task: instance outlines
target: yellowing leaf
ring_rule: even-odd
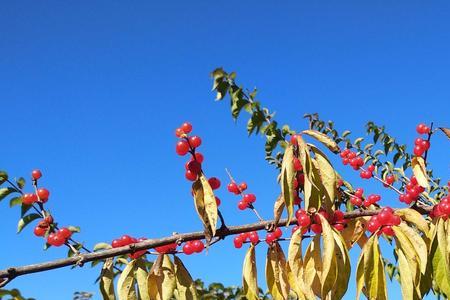
[[[282,215],[285,205],[284,199],[282,195],[280,195],[277,199],[274,204],[274,224],[277,225]]]
[[[314,130],[305,130],[301,132],[314,138],[323,144],[331,151],[335,153],[339,153],[341,151],[336,143],[336,142],[326,135],[318,131]]]
[[[409,266],[407,259],[405,255],[401,249],[397,249],[396,251],[398,258],[398,265],[400,276],[400,282],[402,293],[403,299],[418,299],[417,294],[415,291],[415,287],[414,280],[410,271]]]
[[[135,280],[134,276],[135,266],[135,261],[133,260],[127,264],[125,268],[122,272],[118,280],[117,284],[119,300],[131,300],[135,299],[134,288]]]
[[[322,272],[322,262],[320,246],[320,235],[316,235],[312,240],[308,246],[305,253],[304,260],[304,281],[306,286],[311,288],[316,295],[319,296],[321,295],[321,282],[320,280]]]
[[[450,130],[449,128],[439,127],[439,128],[450,140]]]
[[[348,281],[349,283],[351,269],[349,253],[345,245],[345,242],[340,234],[333,229],[333,235],[335,242],[335,256],[337,267],[337,271],[338,271],[336,280],[335,284],[331,293],[331,299],[342,299],[346,292],[348,287]]]
[[[429,237],[429,227],[428,223],[423,217],[420,213],[415,210],[409,208],[405,208],[403,209],[399,209],[395,211],[395,214],[399,216],[405,221],[414,225],[428,237]]]
[[[367,297],[370,299],[376,299],[378,300],[387,299],[386,280],[384,272],[384,264],[380,252],[378,240],[378,236],[375,234],[369,239],[363,249],[364,255],[364,282],[366,289]]]
[[[330,201],[325,202],[324,205],[327,210],[333,210],[333,206],[336,193],[337,179],[336,173],[330,162],[324,153],[314,146],[311,146],[312,151],[315,153],[315,159],[317,162],[321,181],[328,195],[327,199]]]
[[[441,291],[447,295],[450,295],[450,268],[449,257],[450,253],[447,248],[447,241],[446,237],[450,234],[450,232],[446,231],[445,225],[443,219],[439,219],[436,225],[435,229],[436,233],[432,241],[430,252],[430,256],[432,257],[432,261],[433,277],[438,287]]]
[[[243,288],[244,294],[248,300],[258,300],[259,292],[257,282],[257,274],[255,256],[255,248],[253,243],[249,248],[246,254],[243,265]]]
[[[427,246],[425,242],[422,237],[418,234],[416,230],[415,230],[404,223],[402,223],[396,228],[399,228],[404,234],[406,238],[408,238],[415,251],[416,252],[419,259],[420,266],[420,270],[422,274],[425,274],[427,263],[428,251]]]
[[[178,300],[196,300],[197,298],[196,289],[193,281],[191,276],[180,259],[176,255],[174,258],[175,269],[176,287],[176,295]]]
[[[317,214],[320,218],[322,227],[323,247],[322,260],[323,268],[322,266],[321,282],[322,286],[321,291],[322,296],[324,297],[330,292],[334,285],[337,277],[337,264],[335,254],[335,242],[333,232],[327,220],[321,214]]]
[[[150,300],[149,295],[147,278],[148,276],[147,267],[146,269],[145,261],[141,258],[137,258],[135,261],[135,276],[139,292],[140,298],[140,300]]]
[[[412,158],[411,163],[414,175],[416,178],[419,185],[425,188],[429,188],[429,185],[426,170],[424,159],[421,157],[416,156]]]
[[[113,264],[113,260],[112,258],[108,258],[103,265],[100,277],[100,289],[102,296],[104,300],[114,300],[116,299],[114,289],[114,279]]]
[[[173,296],[176,285],[176,281],[174,273],[174,267],[168,255],[164,254],[160,254],[154,263],[148,275],[148,288],[149,296],[151,300],[169,300]]]
[[[215,234],[216,230],[217,222],[218,215],[217,206],[214,194],[210,185],[208,181],[205,176],[201,174],[198,180],[194,182],[192,189],[194,193],[195,206],[198,214],[204,226],[205,230],[206,239],[208,243]]]
[[[266,263],[266,279],[268,288],[270,293],[273,297],[275,299],[285,300],[288,299],[290,287],[288,281],[288,273],[286,267],[286,262],[284,254],[279,244],[276,242],[268,248]]]
[[[283,158],[281,169],[281,188],[283,197],[288,214],[288,223],[292,219],[293,215],[294,205],[294,181],[296,172],[294,169],[293,161],[294,155],[293,150],[293,146],[290,144],[286,149]]]
[[[363,223],[360,218],[353,218],[355,219],[350,219],[347,224],[347,225],[341,233],[342,236],[345,242],[346,248],[351,249],[356,242],[357,242],[362,238],[364,233],[365,233],[365,229]]]

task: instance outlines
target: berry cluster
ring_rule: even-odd
[[[450,196],[445,196],[447,197],[442,198],[440,202],[433,207],[433,209],[430,214],[430,217],[434,218],[438,218],[440,217],[446,220],[450,217]]]
[[[430,142],[419,137],[415,139],[414,154],[414,155],[418,156],[422,156],[430,147]],[[426,124],[420,123],[422,124],[417,125],[416,129],[417,133],[422,135],[431,133],[430,132],[430,128],[425,125]]]
[[[242,247],[244,242],[249,241],[254,245],[258,244],[259,242],[259,237],[257,231],[251,231],[253,232],[248,232],[242,233],[236,236],[233,241],[234,245],[235,248],[239,248],[238,249]]]
[[[341,231],[345,228],[345,225],[348,221],[344,217],[344,213],[339,210],[334,211],[332,215],[328,214],[326,211],[321,209],[318,213],[313,215],[312,219],[305,210],[301,209],[296,211],[295,216],[297,220],[298,225],[293,227],[292,233],[301,228],[303,234],[310,230],[316,234],[320,234],[322,232],[322,228],[321,219],[318,215],[319,214],[325,218],[336,230]]]
[[[62,228],[57,231],[49,234],[47,238],[47,242],[49,245],[58,247],[66,243],[68,239],[72,236],[72,232],[67,228]],[[35,229],[35,234],[36,232],[36,227]]]
[[[354,193],[354,194],[350,199],[351,204],[355,206],[362,207],[360,206],[368,207],[376,203],[381,200],[381,196],[377,194],[372,194],[364,198],[363,196],[364,190],[361,188],[357,188]]]
[[[174,253],[178,250],[177,249],[178,244],[176,243],[171,243],[171,244],[159,246],[154,248],[158,253],[163,254]]]
[[[147,239],[147,238],[142,237],[142,238],[137,239],[128,235],[124,235],[118,239],[114,239],[111,244],[113,248],[116,248],[125,246],[136,243],[141,242]],[[135,259],[140,257],[146,253],[146,250],[141,250],[135,252],[128,255],[131,259]]]
[[[399,198],[400,202],[402,202],[408,204],[408,205],[417,200],[422,192],[424,192],[425,189],[421,186],[418,183],[417,179],[413,176],[410,178],[410,182],[406,185],[406,193],[400,195]]]
[[[391,226],[397,226],[401,224],[401,219],[399,216],[395,215],[393,209],[389,207],[384,207],[378,214],[371,217],[368,223],[367,228],[371,233],[377,232],[378,235],[385,234],[389,236],[393,236],[394,232]]]
[[[281,229],[277,227],[274,231],[270,232],[267,233],[266,236],[265,240],[268,245],[269,245],[276,241],[282,237],[282,233]]]
[[[175,135],[180,139],[176,144],[176,153],[181,156],[191,153],[191,157],[189,161],[185,164],[186,173],[185,174],[186,179],[193,181],[197,180],[198,175],[201,173],[202,169],[201,165],[204,159],[203,154],[194,151],[201,145],[201,138],[198,136],[189,136],[192,130],[192,124],[186,122],[176,129]]]
[[[389,187],[389,185],[393,185],[396,180],[395,176],[391,174],[392,175],[387,175],[384,181],[386,182],[382,184],[384,185],[382,186],[386,187]]]
[[[238,205],[237,205],[240,210],[244,210],[248,208],[251,208],[256,201],[256,197],[254,194],[250,193],[244,193],[247,188],[248,188],[247,183],[243,182],[238,185],[233,179],[227,186],[227,190],[231,193],[237,195],[241,195],[242,199],[238,202]]]
[[[203,242],[200,240],[192,240],[194,241],[189,241],[184,244],[182,249],[184,254],[189,255],[193,254],[194,252],[197,253],[201,253],[205,247]]]
[[[25,193],[22,198],[22,203],[26,205],[32,205],[35,203],[45,203],[49,200],[50,192],[45,188],[40,188],[34,193]],[[31,175],[34,185],[38,186],[37,185],[37,181],[42,177],[42,172],[37,169],[32,171]]]
[[[353,152],[349,149],[343,149],[345,150],[341,151],[340,156],[342,158],[342,162],[344,165],[348,165],[348,164],[355,170],[359,170],[364,164],[362,157],[358,156],[356,152]]]

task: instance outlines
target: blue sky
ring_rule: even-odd
[[[349,129],[361,135],[366,121],[373,120],[386,125],[388,131],[402,142],[413,144],[416,123],[433,121],[439,125],[449,127],[450,23],[450,3],[446,1],[382,1],[371,3],[357,1],[313,2],[285,1],[281,4],[265,1],[192,2],[178,1],[96,1],[84,2],[62,1],[11,1],[3,4],[0,13],[0,94],[2,125],[1,169],[9,170],[11,176],[24,176],[38,166],[44,173],[43,184],[52,191],[48,205],[61,225],[80,225],[83,231],[76,237],[88,246],[126,234],[155,237],[201,229],[184,174],[184,160],[175,154],[174,128],[188,119],[203,140],[202,151],[206,157],[204,166],[208,175],[225,179],[224,167],[230,168],[237,179],[246,181],[258,198],[257,207],[265,218],[270,218],[273,200],[279,191],[276,181],[276,171],[264,162],[263,138],[247,138],[244,120],[233,123],[227,103],[214,103],[209,72],[217,66],[238,72],[238,81],[248,87],[259,87],[259,100],[276,113],[278,121],[303,130],[308,124],[302,119],[303,113],[318,112],[325,119],[333,119],[340,130]],[[94,281],[99,271],[86,266],[82,269],[64,269],[18,278],[11,285],[38,299],[69,299],[74,291],[80,290],[98,293]],[[63,257],[66,251],[62,249],[41,250],[43,241],[33,236],[31,226],[20,235],[15,234],[19,211],[9,209],[6,201],[1,203],[3,227],[0,269]],[[208,253],[184,258],[193,276],[203,278],[206,282],[221,281],[227,284],[240,284],[241,266],[245,251],[233,249],[230,239]],[[437,174],[448,180],[448,141],[441,135],[432,142],[430,161]],[[253,221],[254,215],[236,210],[237,199],[221,189],[222,209],[229,225]],[[384,204],[397,205],[397,196],[381,190]],[[339,170],[358,185],[364,184],[352,173],[336,164]],[[256,251],[261,271],[264,265],[265,245]],[[388,288],[392,299],[398,298],[401,292],[396,284]],[[347,300],[354,297],[354,274],[352,274]],[[356,247],[351,256],[356,256],[359,251]],[[380,186],[372,185],[374,193]],[[387,256],[392,250],[384,248]]]

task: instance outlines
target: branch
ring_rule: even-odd
[[[150,239],[137,243],[122,247],[104,250],[96,252],[81,254],[72,257],[35,264],[17,267],[13,267],[0,271],[0,287],[5,285],[16,277],[28,274],[40,272],[69,266],[76,265],[82,265],[87,262],[105,259],[135,252],[141,250],[149,249],[164,245],[175,243],[181,244],[183,242],[205,238],[204,232],[193,232],[189,233],[179,234],[158,239]],[[223,240],[226,236],[259,230],[266,230],[273,226],[274,220],[236,226],[224,227],[217,230],[216,237]],[[343,214],[346,219],[350,219],[359,217],[376,215],[381,210],[357,210]],[[412,207],[420,213],[425,214],[431,212],[432,206],[416,206]],[[278,222],[278,226],[292,225],[297,224],[297,220],[293,220],[287,225],[287,219],[283,219]]]

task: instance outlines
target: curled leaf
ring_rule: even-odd
[[[412,158],[411,163],[414,175],[416,178],[419,185],[425,188],[429,188],[429,186],[426,169],[424,159],[421,157],[416,156]]]
[[[208,181],[205,176],[201,174],[198,180],[194,182],[192,187],[194,195],[194,201],[197,212],[204,226],[205,230],[206,239],[208,243],[215,234],[216,230],[218,214],[216,200],[212,189]]]
[[[135,261],[133,260],[127,264],[125,268],[122,272],[118,280],[117,286],[118,292],[119,300],[136,300],[135,287],[134,288],[135,280],[134,276],[135,266]]]
[[[282,193],[285,205],[287,209],[288,215],[288,224],[293,216],[294,206],[294,182],[296,171],[294,170],[293,161],[294,155],[293,150],[293,146],[289,145],[286,149],[284,154],[283,159],[281,170],[281,185]]]
[[[175,271],[176,287],[175,295],[178,300],[196,300],[197,298],[196,290],[195,285],[191,276],[180,259],[176,256],[174,256]]]
[[[176,285],[176,281],[174,273],[174,267],[171,261],[169,256],[166,254],[160,254],[154,263],[151,269],[148,274],[148,278],[147,278],[149,298],[152,300],[169,300],[173,296]]]
[[[257,278],[256,262],[255,255],[255,247],[252,243],[247,252],[244,260],[243,267],[243,288],[244,294],[248,300],[258,300],[259,290],[258,291]]]
[[[339,153],[340,151],[340,149],[336,142],[326,135],[318,131],[314,130],[305,130],[301,132],[314,138],[323,144],[331,151],[335,153]]]
[[[266,279],[268,288],[270,293],[274,299],[287,300],[289,295],[289,291],[290,289],[288,281],[288,275],[286,267],[286,262],[284,254],[279,244],[275,241],[268,249],[266,263]]]
[[[102,296],[104,300],[114,300],[116,299],[114,289],[114,279],[113,264],[113,260],[112,258],[108,258],[103,265],[100,277],[100,289]]]

